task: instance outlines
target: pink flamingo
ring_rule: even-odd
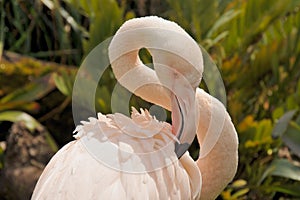
[[[202,76],[203,66],[202,54],[196,42],[182,29],[175,23],[154,16],[132,19],[123,24],[114,37],[109,46],[109,56],[115,76],[122,85],[137,95],[150,102],[164,107],[172,112],[172,125],[165,122],[161,122],[152,117],[146,109],[139,111],[132,109],[131,119],[119,113],[108,115],[98,114],[98,119],[92,118],[76,128],[76,140],[71,142],[58,151],[45,168],[35,188],[32,199],[147,199],[215,199],[233,178],[236,172],[238,159],[238,138],[230,117],[223,105],[219,101],[202,90],[198,86]],[[82,141],[89,141],[89,137],[97,141],[100,149],[100,154],[113,161],[109,164],[99,161]],[[146,47],[152,56],[155,70],[150,69],[143,64],[138,55],[139,49]],[[186,150],[196,133],[201,150],[198,158],[195,162]],[[110,152],[101,152],[101,148],[105,149],[108,143],[118,150]],[[149,155],[152,151],[157,153]]]

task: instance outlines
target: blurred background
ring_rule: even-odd
[[[227,186],[217,199],[300,199],[300,31],[300,0],[294,0],[159,0],[0,0],[0,199],[29,199],[36,181],[46,164],[56,151],[72,139],[72,133],[75,127],[72,116],[71,98],[74,79],[78,68],[85,57],[96,45],[113,35],[123,22],[130,18],[151,15],[156,15],[176,22],[182,27],[200,44],[205,48],[219,68],[224,82],[227,94],[227,108],[237,129],[239,137],[239,166],[236,176],[231,184]],[[101,78],[95,99],[97,111],[110,114],[110,95],[116,81],[109,68]],[[131,97],[131,104],[137,108],[151,105],[136,97]],[[191,155],[196,158],[200,148],[194,143],[190,149]],[[145,61],[151,60],[146,51],[140,53]],[[200,86],[206,88],[205,83]]]

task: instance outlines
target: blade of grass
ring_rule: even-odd
[[[21,36],[14,44],[10,49],[10,51],[15,51],[21,48],[24,43],[31,39],[30,36],[31,34],[32,36],[32,32],[35,26],[34,20],[32,20],[27,30],[20,32],[21,34]],[[28,52],[30,50],[30,46],[29,45],[26,49],[27,49]]]
[[[56,9],[58,9],[58,11],[63,18],[67,21],[76,32],[81,32],[83,37],[89,37],[89,33],[88,32],[84,27],[77,23],[71,15],[62,7],[61,6],[57,7],[52,1],[46,0],[41,0],[44,4],[46,6],[51,10]]]
[[[233,10],[230,10],[226,12],[220,17],[218,19],[213,25],[211,29],[208,32],[206,36],[208,38],[212,36],[212,35],[217,29],[231,20],[241,13],[241,11],[240,10],[236,10],[236,11],[232,9]]]
[[[5,19],[4,4],[2,0],[0,2],[1,6],[0,4],[1,13],[0,11],[1,14],[0,19],[1,17],[0,22],[0,63],[1,61],[4,45],[4,38],[5,34],[4,19]]]

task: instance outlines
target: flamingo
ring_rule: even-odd
[[[55,154],[42,173],[32,195],[32,199],[161,199],[215,199],[233,178],[237,170],[238,154],[238,140],[236,131],[230,117],[222,103],[198,87],[202,77],[203,67],[203,60],[200,48],[194,40],[179,26],[175,23],[155,16],[130,19],[122,25],[113,38],[109,46],[109,57],[113,71],[120,84],[145,100],[172,111],[172,125],[166,122],[159,121],[146,110],[142,109],[138,111],[132,107],[131,118],[119,113],[104,115],[98,112],[98,118],[92,118],[75,128],[75,140],[67,144]],[[196,134],[200,147],[199,158],[195,162],[186,150]],[[139,58],[138,51],[144,47],[148,49],[153,59],[154,69],[145,66]],[[112,160],[111,164],[100,160],[88,148],[86,141],[97,141],[98,153],[105,159]],[[108,146],[116,151],[103,151]]]

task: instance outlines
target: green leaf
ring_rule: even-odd
[[[43,77],[20,88],[0,99],[0,103],[15,102],[19,101],[24,102],[30,102],[41,98],[47,94],[52,90],[56,87],[55,86],[50,75],[47,75]]]
[[[26,128],[28,128],[28,130],[33,131],[37,128],[41,126],[41,124],[31,116],[28,114],[24,112],[18,111],[3,111],[5,112],[0,112],[0,121],[1,121],[20,122],[21,121],[25,123]]]
[[[241,189],[236,192],[231,196],[233,200],[234,199],[238,199],[237,198],[247,194],[250,190],[249,188],[243,188],[245,189]]]
[[[300,193],[299,191],[300,185],[298,184],[296,185],[287,185],[273,186],[272,185],[271,190],[279,192],[286,194],[288,194],[296,197],[300,197]]]
[[[267,176],[278,176],[294,180],[299,181],[300,181],[300,167],[293,164],[289,161],[286,159],[275,159],[271,164],[265,171],[258,183],[260,185]]]
[[[225,24],[234,18],[239,14],[242,12],[240,10],[236,10],[236,11],[232,9],[233,10],[230,10],[226,12],[221,16],[218,19],[214,24],[207,34],[207,38],[211,37],[212,35],[217,29]]]
[[[56,73],[53,74],[53,78],[56,86],[59,90],[61,92],[65,95],[67,96],[71,96],[73,87],[74,80],[74,76],[72,74],[68,74],[68,73],[64,71],[60,74]]]
[[[281,137],[283,134],[287,129],[289,123],[293,117],[296,111],[297,110],[293,110],[291,111],[290,111],[284,114],[278,121],[273,129],[272,133],[272,137],[275,138]]]
[[[299,157],[300,157],[300,126],[293,121],[291,121],[289,127],[288,125],[287,131],[283,134],[282,139],[285,144]]]

